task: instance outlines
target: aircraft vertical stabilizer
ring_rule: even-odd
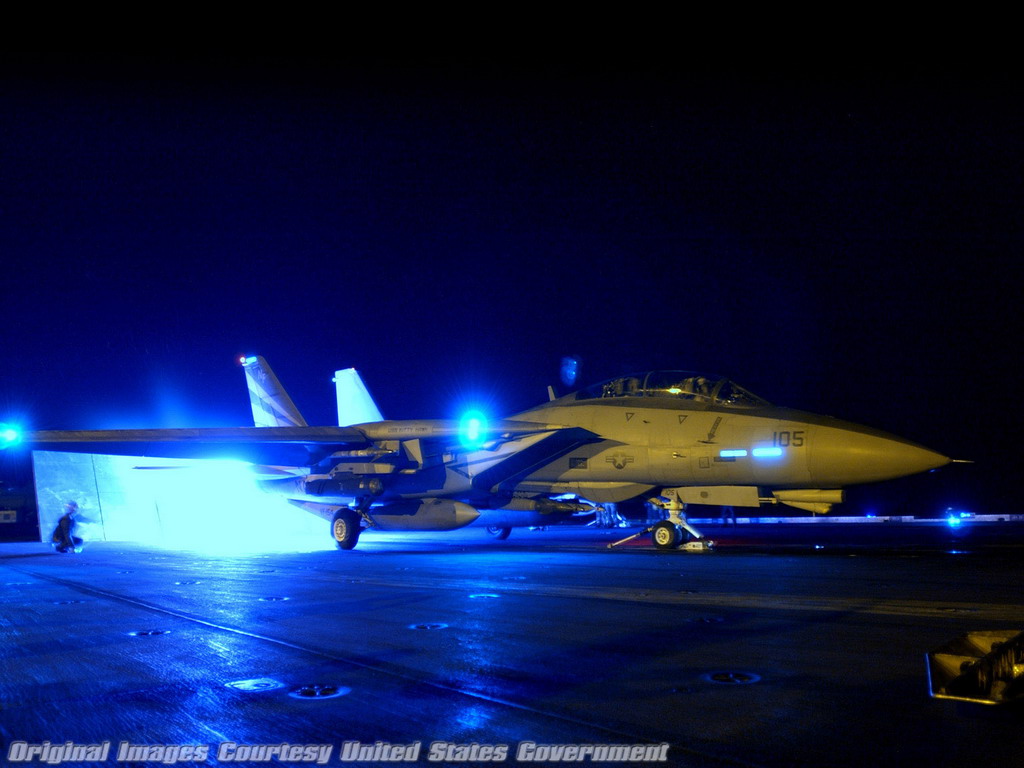
[[[246,376],[255,427],[277,427],[308,426],[306,422],[266,361],[260,356],[243,358],[242,363]]]
[[[383,417],[358,373],[354,368],[337,370],[333,380],[336,384],[338,415],[338,426],[345,426],[382,421]]]

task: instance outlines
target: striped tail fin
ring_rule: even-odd
[[[264,358],[260,356],[246,357],[241,361],[246,377],[255,427],[309,426],[304,419]]]

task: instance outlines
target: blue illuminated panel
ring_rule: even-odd
[[[723,458],[729,458],[744,457],[748,455],[747,449],[725,449],[720,451],[719,456]]]
[[[769,457],[780,457],[783,455],[783,451],[781,447],[763,447],[759,448],[754,448],[752,453],[754,457],[762,458]]]

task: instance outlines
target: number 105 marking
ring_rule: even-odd
[[[778,447],[800,447],[804,445],[805,439],[805,430],[799,430],[795,431],[787,431],[773,432],[773,440],[772,445]]]

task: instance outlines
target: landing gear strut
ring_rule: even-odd
[[[671,550],[679,548],[688,532],[695,539],[684,544],[683,548],[687,551],[709,551],[715,543],[704,538],[700,532],[689,524],[684,517],[685,505],[679,498],[674,488],[667,488],[662,490],[662,495],[649,501],[655,505],[667,511],[668,518],[624,539],[608,544],[609,549],[648,533],[651,533],[653,543],[658,549]]]

